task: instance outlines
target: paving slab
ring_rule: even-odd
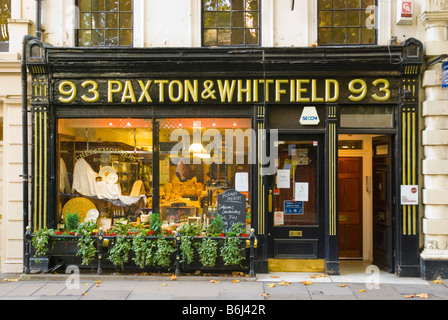
[[[335,283],[314,283],[312,284],[307,286],[307,288],[311,296],[315,295],[336,296],[353,296],[353,293],[348,286]]]
[[[374,287],[370,289],[364,284],[360,284],[354,283],[356,284],[349,284],[348,286],[351,290],[358,300],[403,300],[404,298],[394,287],[393,285],[389,284],[382,284],[378,286],[374,286]]]

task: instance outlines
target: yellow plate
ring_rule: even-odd
[[[93,202],[86,198],[82,197],[77,197],[68,201],[64,206],[62,211],[64,215],[65,223],[67,219],[68,214],[72,214],[72,213],[76,212],[79,218],[80,223],[84,222],[86,216],[88,211],[92,209],[96,209],[96,207]]]

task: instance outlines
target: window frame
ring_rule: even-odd
[[[116,28],[108,28],[106,25],[106,18],[104,22],[104,27],[100,28],[83,28],[80,27],[81,13],[102,13],[106,14],[112,11],[106,11],[105,7],[103,11],[93,11],[92,9],[89,11],[81,12],[79,8],[80,0],[76,0],[75,4],[77,11],[76,23],[75,32],[75,46],[78,47],[127,47],[134,47],[134,31],[135,27],[134,22],[134,14],[135,0],[131,0],[131,11],[120,11],[120,1],[118,0],[118,7],[117,11],[112,12],[117,13],[118,17],[117,26]],[[107,38],[104,34],[104,43],[102,44],[80,45],[79,34],[80,30],[94,30],[96,29],[101,30],[105,32],[108,30],[116,30],[118,38],[118,44],[109,45],[105,43]],[[128,28],[121,28],[119,23],[121,13],[131,14],[131,18],[130,20],[131,26]],[[120,43],[120,30],[131,30],[130,40],[131,38],[130,44],[126,45]],[[96,0],[90,0],[92,5],[92,1]]]
[[[317,34],[316,36],[318,45],[321,46],[373,46],[378,45],[379,40],[378,27],[378,18],[380,9],[378,4],[378,0],[374,0],[375,11],[374,12],[374,41],[371,43],[362,43],[362,30],[367,28],[363,26],[362,19],[363,15],[361,14],[366,11],[368,7],[364,8],[360,7],[358,8],[348,8],[346,2],[345,8],[339,9],[334,9],[334,0],[331,0],[332,6],[330,9],[320,9],[320,0],[316,0],[315,7],[316,5]],[[334,18],[333,16],[334,12],[349,12],[351,11],[356,11],[360,13],[359,24],[355,25],[350,25],[347,20],[347,14],[345,20],[345,24],[340,26],[334,26]],[[335,43],[334,40],[335,36],[334,33],[335,29],[348,29],[353,28],[359,29],[359,42],[353,43],[348,43],[348,31],[345,32],[345,39],[344,43]],[[320,15],[321,11],[328,11],[332,13],[332,19],[331,25],[323,27],[320,26]],[[321,43],[321,39],[320,30],[325,29],[331,30],[331,43]],[[361,0],[359,0],[361,6],[362,4]]]
[[[262,12],[263,14],[262,6],[263,0],[258,0],[258,10],[254,10],[246,11],[245,9],[241,10],[234,10],[230,9],[230,17],[234,11],[242,11],[243,13],[252,11],[254,12],[258,12],[258,25],[256,28],[240,27],[232,27],[232,18],[230,18],[231,27],[218,27],[218,18],[216,23],[216,27],[210,28],[205,28],[205,12],[215,12],[217,13],[221,11],[217,9],[213,11],[203,9],[206,0],[200,0],[201,28],[201,47],[262,47]],[[257,29],[258,44],[247,44],[245,35],[244,37],[244,44],[240,44],[218,45],[218,38],[216,45],[205,45],[205,29],[213,29],[217,30],[222,29],[230,29],[230,37],[232,37],[233,30],[241,29],[245,31],[251,29]]]

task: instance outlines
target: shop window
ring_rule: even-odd
[[[202,0],[202,42],[203,46],[258,46],[260,43],[260,0]]]
[[[341,106],[340,120],[340,124],[341,128],[394,128],[394,108],[391,106]]]
[[[319,45],[375,45],[377,42],[377,35],[375,26],[376,22],[376,17],[375,17],[377,5],[375,0],[318,0],[318,41]]]
[[[133,0],[77,0],[77,4],[79,11],[79,17],[77,33],[77,45],[81,47],[102,46],[132,46],[133,42]]]
[[[9,36],[8,23],[8,19],[11,18],[11,1],[9,0],[4,0],[0,1],[0,52],[3,51],[8,51],[9,49]]]
[[[247,228],[250,228],[250,199],[251,195],[250,172],[251,165],[254,160],[250,154],[252,150],[251,119],[209,118],[196,119],[186,118],[180,119],[160,119],[158,124],[159,130],[160,152],[159,162],[160,210],[162,219],[168,223],[180,223],[187,222],[190,217],[202,217],[202,221],[206,222],[217,217],[220,212],[217,201],[219,195],[229,189],[237,191],[245,195],[246,201],[245,223]]]
[[[76,214],[81,222],[92,216],[98,216],[105,231],[116,218],[125,218],[135,222],[142,213],[149,212],[152,207],[152,162],[153,158],[152,127],[152,121],[144,119],[59,119],[58,124],[59,157],[58,188],[58,221],[62,220],[67,221]]]

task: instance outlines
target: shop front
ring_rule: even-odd
[[[418,271],[418,205],[398,201],[401,186],[418,186],[417,150],[418,122],[418,85],[422,53],[421,43],[411,38],[401,46],[368,48],[264,48],[249,50],[241,48],[177,48],[153,49],[55,48],[36,41],[28,43],[26,61],[31,77],[32,150],[30,156],[32,173],[31,202],[26,218],[32,234],[44,228],[58,230],[58,235],[68,234],[72,224],[94,221],[106,236],[119,225],[150,225],[151,217],[159,216],[161,230],[171,233],[194,226],[201,235],[220,220],[225,238],[238,227],[238,236],[255,239],[254,267],[256,272],[279,270],[339,272],[339,250],[353,235],[350,215],[349,210],[341,212],[341,199],[351,193],[349,178],[343,186],[338,171],[338,138],[340,134],[372,136],[372,231],[373,262],[390,271],[410,275]]]

